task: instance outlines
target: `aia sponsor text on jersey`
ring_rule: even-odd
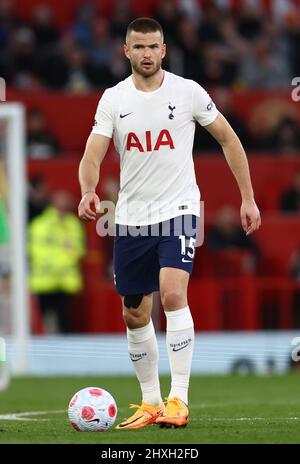
[[[170,133],[167,129],[162,129],[159,134],[157,138],[153,136],[152,131],[146,131],[144,137],[138,137],[138,135],[133,132],[128,133],[127,137],[126,150],[129,151],[133,148],[138,150],[141,152],[145,152],[158,151],[161,146],[167,146],[171,149],[175,149],[174,143],[172,137]]]

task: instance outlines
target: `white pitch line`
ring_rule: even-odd
[[[6,420],[27,421],[46,421],[50,419],[48,419],[42,418],[38,419],[27,417],[30,416],[38,416],[48,414],[56,414],[66,412],[65,410],[52,410],[50,411],[38,411],[30,412],[14,413],[4,414],[0,415],[0,420]]]

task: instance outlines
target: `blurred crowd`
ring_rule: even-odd
[[[168,50],[164,63],[165,69],[198,82],[210,91],[219,109],[227,118],[247,150],[273,152],[290,155],[300,152],[299,120],[289,109],[274,121],[267,131],[251,127],[251,121],[243,121],[235,112],[232,91],[247,90],[291,90],[291,77],[300,75],[300,1],[292,0],[153,0],[154,16],[162,25]],[[75,2],[73,22],[64,27],[55,22],[54,3],[40,0],[31,11],[31,19],[25,20],[17,14],[16,0],[0,0],[0,74],[10,87],[27,92],[38,90],[57,90],[82,95],[114,85],[130,74],[129,61],[124,57],[123,48],[127,25],[136,15],[132,0],[114,0],[111,15],[107,17],[101,0],[86,0]],[[55,137],[47,128],[47,123],[41,111],[34,109],[28,116],[27,152],[31,158],[49,158],[62,151]],[[202,130],[197,127],[195,139],[195,152],[219,152],[218,144]],[[271,120],[271,108],[265,108]],[[263,7],[267,4],[272,7],[270,11]]]
[[[300,74],[300,13],[297,9],[294,0],[272,0],[274,6],[272,15],[262,9],[263,0],[240,0],[238,9],[231,7],[236,3],[229,0],[214,0],[202,2],[197,0],[155,0],[155,18],[162,24],[169,53],[163,67],[180,75],[200,82],[205,86],[223,85],[235,88],[259,89],[288,88],[292,77]],[[135,17],[129,0],[116,0],[112,15],[109,19],[102,14],[101,2],[86,2],[80,5],[75,14],[73,23],[62,29],[54,22],[51,2],[40,3],[33,9],[31,20],[26,22],[15,14],[15,0],[0,0],[0,74],[12,85],[20,89],[50,88],[77,91],[86,91],[103,86],[111,86],[129,74],[128,64],[123,54],[123,44],[127,25]]]

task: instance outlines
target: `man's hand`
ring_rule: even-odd
[[[78,215],[81,220],[88,222],[92,221],[96,219],[97,215],[100,211],[100,202],[99,198],[96,193],[92,192],[86,192],[83,196],[78,207]]]
[[[253,234],[252,233],[256,230],[258,230],[261,224],[261,219],[259,210],[254,200],[250,200],[252,201],[243,201],[241,207],[240,211],[242,226],[247,235]]]

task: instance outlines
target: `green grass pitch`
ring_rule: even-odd
[[[113,428],[104,433],[95,433],[77,432],[69,424],[66,411],[69,400],[76,391],[87,386],[98,386],[108,390],[115,397],[118,407],[118,415],[116,423],[128,416],[129,411],[128,406],[130,402],[135,403],[140,401],[139,388],[135,377],[114,377],[92,378],[88,377],[66,378],[14,378],[8,390],[0,393],[0,443],[22,443],[121,444],[142,443],[146,444],[259,443],[300,443],[300,416],[299,373],[295,372],[287,375],[253,376],[192,376],[190,388],[190,424],[184,429],[161,429],[153,425],[137,430],[117,430]],[[44,414],[17,416],[20,420],[8,420],[2,417],[6,414],[44,412]],[[169,387],[169,378],[161,378],[162,392],[167,395]]]

